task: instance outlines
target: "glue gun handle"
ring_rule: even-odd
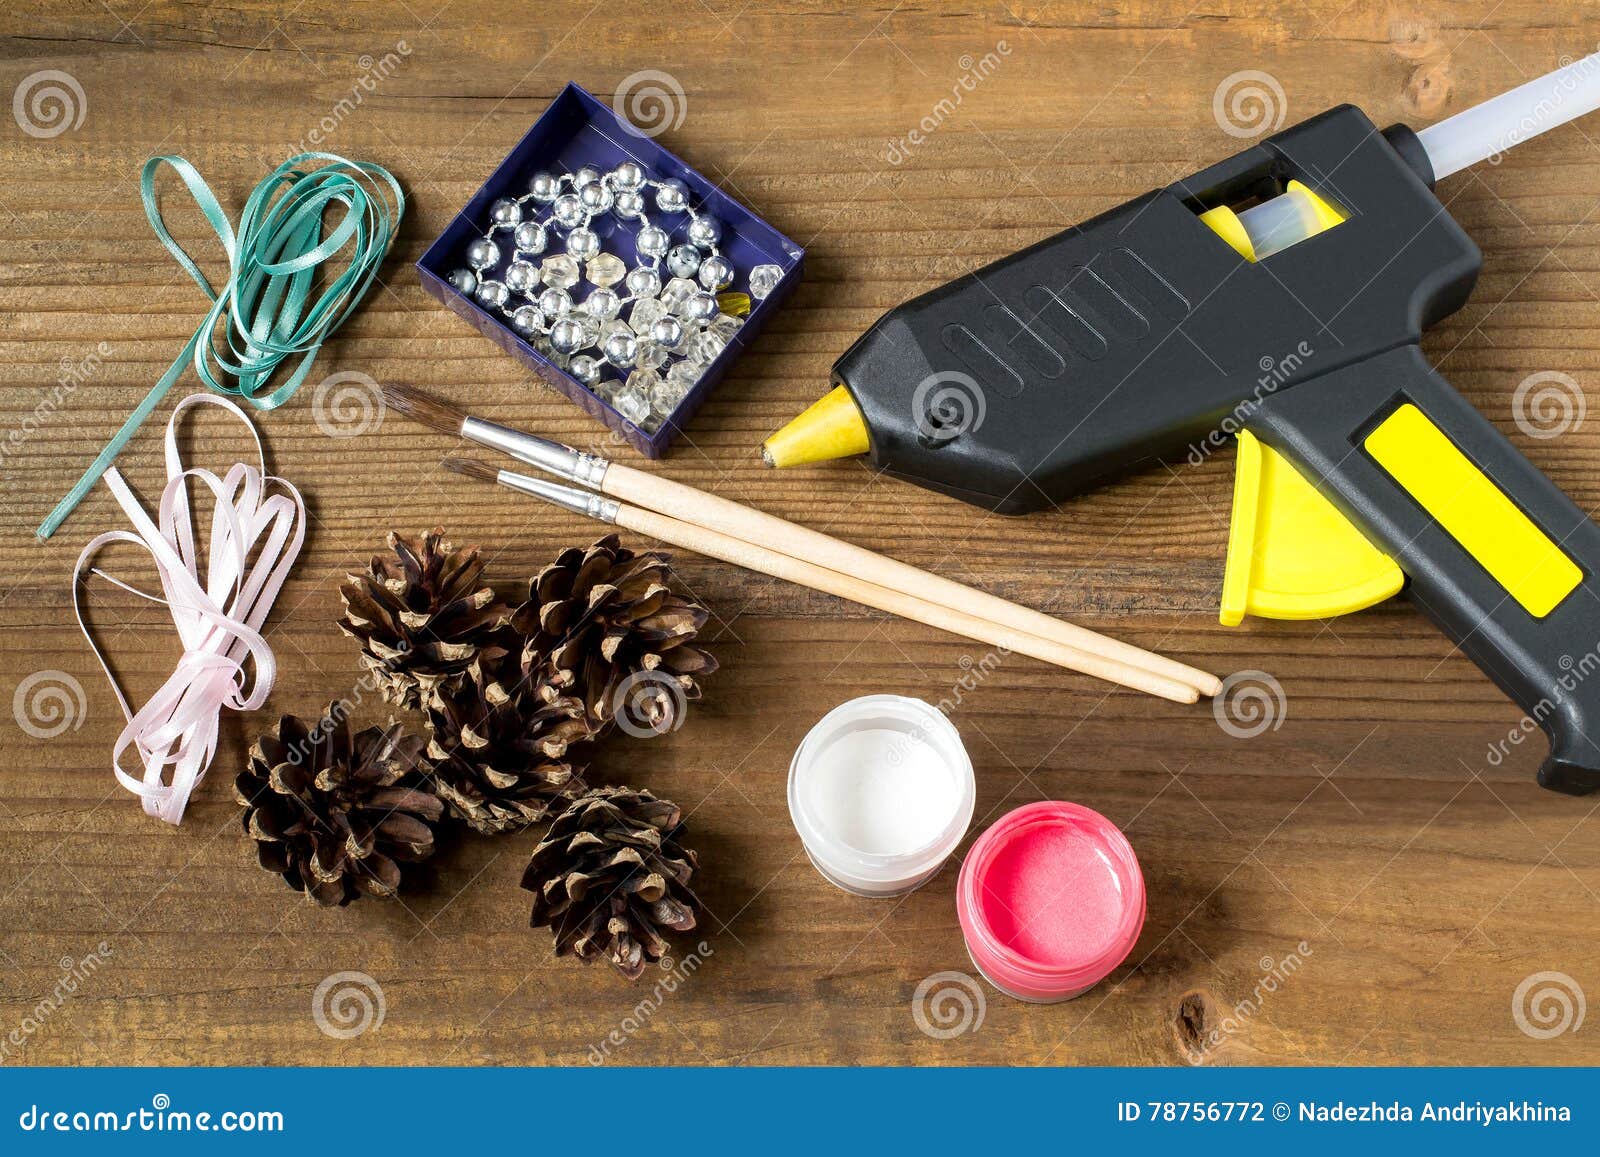
[[[1283,455],[1406,573],[1409,593],[1415,603],[1547,733],[1552,748],[1538,775],[1543,786],[1578,795],[1600,788],[1600,676],[1600,641],[1600,528],[1428,364],[1416,346],[1404,346],[1267,397],[1249,423],[1258,437]]]

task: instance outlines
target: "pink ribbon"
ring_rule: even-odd
[[[73,602],[78,621],[128,720],[114,747],[112,769],[118,781],[141,799],[145,812],[176,826],[215,754],[222,708],[254,711],[264,704],[276,677],[275,655],[260,630],[304,542],[306,509],[297,488],[266,472],[261,442],[248,416],[228,399],[202,392],[183,399],[174,409],[165,434],[166,484],[159,503],[159,526],[151,520],[116,468],[108,469],[102,478],[135,528],[108,532],[91,539],[80,555],[73,574]],[[78,595],[86,566],[97,552],[111,542],[130,542],[147,550],[155,563],[165,598],[150,594],[95,568],[89,569],[126,591],[168,606],[184,650],[173,674],[135,714],[83,617]],[[184,467],[176,443],[176,424],[186,409],[203,404],[220,406],[239,418],[252,435],[260,468],[238,462],[221,479],[207,470]],[[190,512],[189,478],[211,490],[214,506],[203,585]],[[142,780],[124,768],[124,755],[133,747],[143,767]]]

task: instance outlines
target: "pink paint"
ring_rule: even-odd
[[[1064,802],[1041,802],[1017,809],[1001,818],[973,845],[964,862],[958,885],[958,914],[973,962],[997,988],[1021,999],[1042,1002],[1070,999],[1094,986],[1125,960],[1138,938],[1145,916],[1145,887],[1136,856],[1124,835],[1104,816],[1080,805]]]

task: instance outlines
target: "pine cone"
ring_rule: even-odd
[[[718,669],[714,656],[694,642],[710,614],[704,606],[669,591],[668,555],[658,552],[635,553],[620,546],[618,537],[610,534],[586,550],[568,549],[531,581],[529,599],[512,613],[511,625],[525,639],[522,657],[524,678],[543,683],[556,693],[579,696],[593,727],[598,729],[619,716],[624,729],[636,734],[671,731],[680,726],[687,702],[701,697],[700,679]]]
[[[645,791],[621,787],[596,789],[576,800],[559,816],[534,851],[520,885],[535,894],[529,926],[553,928],[556,956],[573,954],[588,962],[604,956],[631,980],[642,974],[646,960],[658,960],[669,950],[660,930],[685,931],[695,928],[699,902],[687,884],[698,863],[696,854],[677,843],[684,832],[679,806]]]
[[[453,550],[438,527],[416,540],[391,532],[386,539],[395,557],[375,556],[366,573],[348,575],[340,590],[346,610],[339,624],[342,630],[362,643],[361,664],[372,673],[383,698],[401,707],[414,708],[427,701],[439,686],[456,684],[477,653],[506,620],[509,610],[481,580],[483,565],[478,547]]]
[[[403,737],[399,725],[362,730],[352,738],[344,712],[334,703],[325,717],[310,728],[293,716],[284,716],[275,732],[259,737],[235,783],[236,796],[244,807],[243,828],[257,842],[259,865],[282,876],[289,885],[324,906],[345,905],[360,895],[393,896],[402,882],[398,861],[422,861],[434,852],[434,826],[445,808],[418,773],[423,742],[420,737]]]
[[[455,813],[477,830],[488,835],[515,829],[547,817],[555,800],[564,803],[586,790],[581,768],[568,759],[569,748],[593,738],[578,700],[547,692],[509,677],[516,672],[499,648],[489,647],[470,665],[458,686],[442,685],[426,710],[430,739],[427,753],[434,766],[435,789]]]

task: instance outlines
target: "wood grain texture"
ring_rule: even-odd
[[[320,912],[255,867],[228,786],[247,742],[279,712],[311,713],[355,684],[353,647],[334,630],[339,576],[379,547],[385,530],[438,524],[485,546],[508,587],[595,528],[439,470],[452,444],[392,417],[361,437],[331,440],[314,420],[311,387],[261,423],[274,466],[305,489],[314,516],[307,550],[271,621],[282,679],[261,717],[227,717],[216,768],[178,830],[146,818],[106,766],[122,720],[73,622],[66,581],[82,541],[123,521],[102,491],[43,546],[30,531],[193,331],[203,301],[147,229],[135,190],[138,166],[155,152],[188,156],[230,207],[327,116],[326,148],[391,166],[414,201],[384,281],[318,366],[429,386],[496,419],[587,446],[604,433],[424,294],[408,266],[569,78],[607,96],[639,69],[665,69],[683,85],[688,110],[664,141],[809,249],[806,281],[663,462],[649,468],[1213,670],[1268,669],[1287,696],[1280,725],[1249,741],[1229,737],[1205,708],[1162,703],[1014,656],[960,692],[955,717],[979,769],[979,818],[1043,797],[1086,802],[1125,827],[1148,873],[1150,918],[1134,954],[1106,985],[1064,1006],[1028,1007],[989,992],[982,1025],[946,1041],[918,1030],[912,997],[930,973],[970,970],[953,911],[954,866],[904,900],[871,903],[832,890],[807,864],[785,810],[786,764],[809,725],[844,698],[876,691],[950,698],[981,648],[699,558],[682,558],[680,577],[715,609],[720,672],[683,730],[657,742],[609,745],[599,777],[641,783],[684,803],[703,862],[709,956],[611,1055],[627,1063],[1179,1063],[1293,951],[1302,967],[1235,1022],[1204,1063],[1600,1063],[1600,1038],[1588,1030],[1536,1041],[1513,1021],[1512,994],[1530,974],[1557,970],[1599,995],[1600,830],[1589,802],[1544,793],[1532,783],[1543,739],[1504,747],[1516,709],[1402,603],[1333,622],[1219,627],[1215,620],[1230,499],[1231,455],[1151,470],[1043,516],[1007,521],[881,478],[855,463],[777,474],[760,468],[758,441],[824,388],[832,358],[894,303],[1235,150],[1212,116],[1213,93],[1232,72],[1262,68],[1280,81],[1291,120],[1354,99],[1379,122],[1431,120],[1596,48],[1600,18],[1583,3],[1275,3],[918,5],[520,5],[467,0],[22,3],[0,10],[0,97],[44,69],[69,73],[87,99],[82,124],[46,139],[0,113],[0,559],[0,702],[37,671],[64,671],[85,688],[79,724],[46,741],[0,727],[0,1033],[21,1032],[2,1059],[58,1063],[584,1063],[647,991],[550,955],[516,884],[535,835],[459,840],[440,855],[431,885],[396,902]],[[1487,256],[1475,300],[1428,337],[1429,356],[1585,509],[1600,504],[1600,428],[1592,418],[1556,439],[1528,438],[1512,422],[1513,387],[1539,370],[1600,384],[1600,127],[1585,123],[1452,179],[1440,191]],[[158,686],[176,658],[163,610],[96,584],[90,614],[135,692]],[[336,971],[363,971],[383,986],[383,1025],[347,1041],[318,1031],[312,992]],[[235,432],[202,416],[186,441],[194,462],[228,463],[242,452]],[[169,220],[214,274],[221,262],[198,216],[168,191]],[[149,496],[161,478],[155,422],[126,456],[125,473]],[[68,966],[106,942],[105,962],[57,1008],[44,1006]],[[942,113],[966,67],[1005,42],[999,67]],[[885,155],[926,117],[940,123],[895,164]],[[359,78],[403,42],[402,62],[368,92]],[[88,359],[84,383],[49,405],[59,380]]]

